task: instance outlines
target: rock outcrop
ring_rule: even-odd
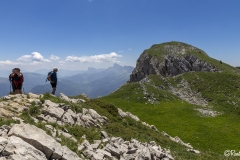
[[[45,100],[44,104],[43,105],[43,110],[42,108],[43,113],[36,117],[40,120],[42,120],[51,123],[58,123],[59,125],[63,125],[67,124],[72,125],[78,125],[84,127],[96,127],[101,128],[101,125],[103,125],[107,124],[107,117],[103,116],[100,116],[95,110],[91,109],[82,108],[82,113],[76,113],[71,110],[71,106],[63,104],[59,104],[52,102],[49,100]]]
[[[157,159],[165,159],[172,160],[174,159],[172,155],[171,154],[170,150],[162,148],[153,141],[149,143],[142,143],[138,141],[135,139],[131,139],[131,141],[125,141],[120,137],[112,137],[104,136],[103,135],[102,140],[97,140],[92,144],[91,144],[86,140],[85,140],[80,144],[78,148],[84,155],[84,156],[89,158],[90,159],[98,160],[109,159],[132,160],[133,159],[142,160],[146,159],[150,160]],[[102,142],[107,143],[106,145],[103,145]],[[101,147],[99,149],[99,146],[103,146]]]
[[[19,124],[16,124],[11,127],[5,125],[0,127],[0,148],[1,158],[9,159],[14,160],[21,160],[19,159],[26,160],[32,160],[30,159],[39,160],[58,159],[65,160],[79,160],[82,158],[79,158],[77,154],[70,150],[65,146],[61,146],[61,144],[57,142],[54,138],[48,135],[44,131],[40,129],[35,126],[28,124],[23,123]]]
[[[24,111],[28,110],[31,105],[31,103],[39,104],[42,102],[38,99],[40,98],[44,95],[38,95],[30,93],[27,95],[29,96],[25,95],[20,95],[22,94],[14,95],[8,95],[1,98],[5,101],[1,101],[0,104],[0,117],[11,117],[18,116]]]
[[[195,47],[188,45],[180,43],[176,45],[170,45],[166,44],[160,44],[162,48],[160,49],[159,50],[158,45],[155,45],[150,48],[150,51],[148,50],[144,51],[140,56],[137,61],[136,67],[135,68],[130,76],[130,78],[129,82],[137,82],[144,78],[148,75],[153,74],[161,75],[167,77],[171,77],[187,72],[195,71],[197,72],[199,71],[214,72],[218,71],[218,69],[210,64],[202,60],[192,53],[197,52],[200,54],[207,56],[208,55],[201,50]],[[151,55],[150,53],[153,49],[155,53],[156,52],[160,52],[160,56]]]

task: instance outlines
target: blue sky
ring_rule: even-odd
[[[14,67],[19,67],[26,71],[30,71],[57,66],[61,69],[80,70],[88,69],[86,67],[104,68],[108,67],[115,63],[122,65],[130,65],[135,67],[136,61],[142,52],[153,44],[157,44],[169,41],[178,41],[187,43],[202,49],[210,56],[234,66],[240,65],[239,58],[240,60],[240,0],[234,0],[229,1],[225,0],[129,0],[20,0],[0,0],[0,69],[10,69]]]

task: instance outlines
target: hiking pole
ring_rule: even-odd
[[[24,87],[22,87],[23,93],[24,94],[25,94]]]
[[[11,94],[11,89],[12,91],[11,87],[12,89],[11,81],[10,84],[10,93],[8,94]]]

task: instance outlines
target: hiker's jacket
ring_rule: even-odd
[[[52,72],[50,75],[51,80],[55,83],[57,83],[57,73],[56,72]]]

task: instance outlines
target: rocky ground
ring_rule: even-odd
[[[140,142],[133,137],[129,142],[120,137],[116,137],[109,135],[103,129],[101,132],[102,139],[95,139],[92,144],[85,138],[89,135],[83,135],[80,141],[66,130],[59,130],[52,125],[48,125],[56,123],[56,124],[62,126],[67,125],[85,127],[92,127],[101,128],[108,123],[108,118],[99,114],[95,110],[83,108],[81,113],[76,113],[72,110],[71,105],[67,105],[64,103],[55,103],[49,100],[45,100],[42,102],[40,98],[44,96],[30,93],[27,95],[8,95],[0,99],[0,113],[1,117],[7,117],[20,122],[19,124],[4,125],[0,127],[0,160],[9,159],[15,160],[24,159],[33,160],[55,159],[64,160],[91,159],[95,160],[110,159],[120,159],[125,160],[135,159],[139,160],[150,159],[160,159],[169,160],[174,159],[169,149],[162,148],[153,141],[149,143]],[[28,109],[34,103],[36,108],[41,106],[41,113],[35,117],[31,117],[36,124],[40,121],[44,124],[45,122],[45,127],[49,132],[48,134],[43,130],[34,125],[28,124],[18,116],[24,111]],[[60,135],[76,143],[81,154],[79,155],[72,151],[66,146],[61,146],[61,138],[57,135]],[[140,121],[138,117],[128,112],[125,112],[118,108],[118,114],[122,117],[128,116],[135,120],[152,129],[155,131],[159,132],[155,126]],[[187,147],[190,152],[199,153],[199,151],[193,149],[191,145],[183,142],[180,138],[177,137],[173,138],[163,131],[162,134],[174,141]],[[85,103],[85,100],[81,99],[72,99],[62,94],[61,94],[59,98],[67,102],[76,103]]]

